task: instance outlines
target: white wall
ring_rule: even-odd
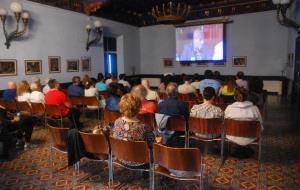
[[[0,35],[0,59],[17,59],[18,63],[18,76],[0,77],[0,89],[6,88],[6,82],[9,80],[19,81],[25,79],[30,81],[33,75],[25,75],[24,60],[31,59],[37,59],[43,61],[42,75],[35,75],[43,79],[47,77],[55,78],[62,82],[69,82],[74,75],[82,76],[86,73],[81,72],[66,72],[66,59],[80,59],[81,56],[91,56],[92,60],[92,72],[85,72],[92,76],[96,77],[98,72],[104,72],[103,46],[91,47],[87,53],[85,47],[87,35],[85,29],[88,19],[86,15],[40,4],[23,0],[19,0],[23,5],[24,9],[30,12],[32,18],[29,31],[23,39],[17,41],[13,41],[9,50],[4,45],[5,39],[1,26]],[[100,19],[104,26],[104,35],[112,35],[117,37],[118,47],[118,65],[119,73],[125,72],[130,75],[130,69],[134,64],[139,71],[139,29],[136,27],[104,19]],[[58,74],[49,74],[48,67],[48,56],[62,56],[62,72]],[[14,30],[15,22],[12,17],[7,20],[8,30],[10,31]],[[1,0],[0,6],[8,10],[11,0]],[[12,15],[11,10],[8,14]]]
[[[248,75],[260,75],[281,76],[283,70],[286,64],[287,58],[288,34],[288,29],[279,25],[276,19],[276,11],[268,11],[257,13],[247,14],[232,16],[233,23],[227,24],[227,63],[225,67],[214,67],[210,65],[207,67],[198,67],[194,65],[190,67],[183,67],[178,64],[180,63],[175,63],[173,68],[164,68],[162,61],[162,58],[175,58],[175,28],[170,25],[166,25],[152,26],[140,28],[140,47],[141,53],[140,57],[141,61],[141,68],[140,72],[144,74],[151,74],[171,72],[178,73],[188,73],[192,74],[197,72],[201,74],[203,73],[205,69],[219,70],[223,74],[234,74],[239,70],[243,71]],[[232,56],[247,56],[248,60],[247,67],[232,67],[231,60]]]

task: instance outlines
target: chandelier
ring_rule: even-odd
[[[91,14],[89,13],[95,12],[99,9],[102,8],[107,1],[108,0],[82,0],[84,12],[89,15]]]
[[[162,4],[163,5],[157,5],[153,7],[152,8],[151,12],[151,16],[155,18],[157,22],[157,23],[170,24],[176,24],[185,22],[190,13],[191,9],[191,6],[185,3],[178,3],[170,1],[170,2]]]

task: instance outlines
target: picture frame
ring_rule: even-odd
[[[60,73],[61,71],[61,57],[59,56],[48,56],[49,74],[50,73]]]
[[[81,56],[81,70],[84,71],[91,71],[91,57],[87,56],[83,56],[82,58]]]
[[[42,60],[25,60],[25,74],[27,75],[31,75],[42,74]]]
[[[0,77],[5,76],[16,76],[17,74],[17,60],[15,59],[0,59]]]
[[[65,62],[67,62],[67,72],[79,72],[79,59],[69,59]]]
[[[232,66],[235,67],[246,67],[247,65],[247,57],[245,56],[234,56],[232,59]]]
[[[164,67],[174,67],[174,60],[171,58],[163,58],[163,63]]]

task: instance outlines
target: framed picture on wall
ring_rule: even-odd
[[[61,71],[61,57],[59,56],[49,56],[48,59],[49,69],[49,73],[60,73]]]
[[[247,65],[247,57],[245,56],[234,56],[232,59],[233,68],[234,67],[246,67]]]
[[[79,60],[77,59],[68,59],[67,62],[67,72],[79,72]]]
[[[85,56],[83,57],[81,57],[81,65],[82,71],[91,71],[91,57]]]
[[[17,60],[13,59],[0,59],[0,77],[3,76],[10,76],[17,75]]]
[[[173,67],[174,66],[173,62],[174,63],[172,58],[163,58],[163,63],[164,67]]]
[[[25,74],[28,75],[42,74],[42,60],[25,60]]]

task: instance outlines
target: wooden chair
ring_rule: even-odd
[[[185,101],[186,105],[187,103],[188,109],[190,112],[192,108],[194,105],[200,104],[200,102],[196,100],[192,100],[194,101]]]
[[[60,121],[60,124],[62,128],[63,126],[63,117],[60,109],[58,105],[54,105],[46,104],[45,107],[45,120],[47,124],[47,120],[56,120]]]
[[[172,116],[171,118],[170,116],[167,122],[166,129],[169,131],[180,132],[184,132],[185,134],[185,147],[188,147],[189,145],[188,140],[189,136],[188,133],[189,129],[188,128],[188,124],[184,117],[182,116]]]
[[[209,119],[200,118],[190,117],[189,120],[189,132],[192,132],[193,134],[189,136],[189,139],[194,139],[200,141],[207,142],[216,141],[220,141],[222,140],[221,135],[222,137],[223,127],[223,120],[219,118],[215,118]],[[203,138],[196,135],[195,134],[195,133],[199,133],[205,135],[213,135],[217,137],[215,138]],[[221,158],[223,155],[222,149],[221,148]]]
[[[53,151],[57,151],[63,154],[67,154],[67,137],[69,128],[60,128],[54,127],[50,125],[48,125],[51,138],[50,153],[50,160],[52,167],[53,165]],[[79,168],[79,163],[76,163],[75,165],[75,169]]]
[[[104,98],[104,99],[108,98],[108,92],[106,91],[98,91],[98,95],[100,99],[100,96]]]
[[[37,103],[31,102],[32,114],[35,116],[40,117],[45,116],[45,105],[42,103]]]
[[[17,104],[18,110],[22,113],[20,114],[27,115],[32,115],[32,109],[30,104],[26,101],[21,101],[23,102],[17,102]]]
[[[153,129],[153,130],[156,129],[157,125],[156,127],[155,114],[151,113],[143,113],[145,114],[140,114],[138,115],[138,119]]]
[[[225,137],[228,135],[236,137],[252,138],[256,138],[256,140],[250,144],[254,144],[258,146],[258,160],[260,163],[261,157],[261,151],[262,133],[261,126],[259,121],[245,121],[229,119],[225,119],[224,122],[224,132],[222,140],[222,149],[224,149],[224,143],[225,139],[226,141],[234,143]],[[222,159],[223,162],[223,156],[221,159]]]
[[[184,101],[193,101],[197,99],[198,98],[194,95],[196,94],[190,93],[192,94],[183,94],[179,93],[178,96],[179,100]]]
[[[103,110],[104,114],[104,121],[109,124],[112,125],[114,124],[115,120],[119,118],[120,116],[121,118],[121,116],[120,112],[114,112],[108,111],[105,109]]]
[[[176,180],[193,181],[199,181],[199,189],[203,189],[203,179],[205,170],[205,166],[202,162],[202,157],[198,148],[173,148],[169,147],[159,144],[154,144],[153,154],[154,160],[154,174],[159,174]],[[185,171],[194,172],[198,175],[191,177],[178,177],[172,174],[169,169]],[[152,186],[154,190],[154,180],[152,182],[153,184]],[[154,179],[154,176],[151,178]]]
[[[108,163],[109,171],[109,185],[112,179],[112,170],[110,162],[111,160],[110,147],[109,140],[105,134],[96,134],[80,132],[80,134],[83,144],[85,151],[89,153],[94,155],[98,159],[94,159],[86,158],[86,159],[94,161],[101,161],[101,162],[105,161]]]
[[[83,104],[85,107],[86,105],[85,110],[97,110],[97,117],[99,121],[100,119],[100,112],[99,101],[97,97],[83,97]]]
[[[68,98],[70,99],[70,103],[74,106],[83,106],[83,97],[79,97],[71,96]]]
[[[4,107],[5,109],[5,101],[2,99],[0,99],[0,106]]]
[[[10,100],[12,101],[4,101],[4,103],[6,110],[7,110],[14,113],[15,112],[17,111],[17,104],[15,100]]]
[[[148,147],[147,143],[144,141],[128,141],[117,139],[113,137],[109,137],[111,145],[111,152],[112,156],[114,156],[116,160],[113,162],[116,164],[130,170],[146,171],[150,173],[149,177],[150,183],[149,182],[150,188],[148,189],[153,189],[151,186],[153,180],[152,177],[151,173],[152,163],[150,160],[151,156],[151,152]],[[149,163],[149,168],[143,169],[135,169],[124,166],[121,161],[127,161],[139,163]],[[111,159],[111,168],[113,169],[112,165],[113,161]]]

